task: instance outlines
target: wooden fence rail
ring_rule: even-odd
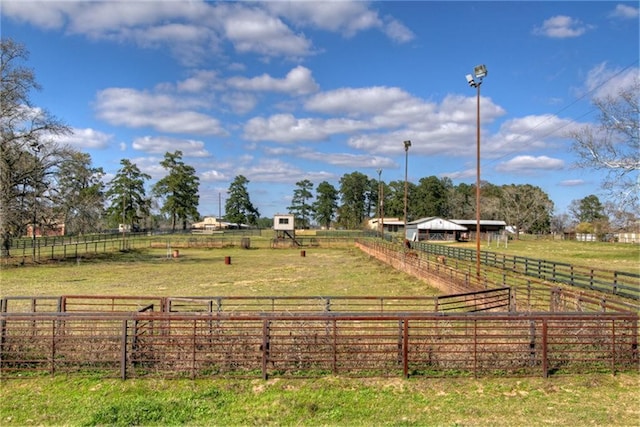
[[[640,301],[640,274],[617,271],[596,269],[551,261],[518,256],[509,256],[481,250],[480,257],[481,264],[488,267],[493,267],[538,279],[565,284],[573,287],[601,292],[605,294],[618,296]],[[472,249],[440,245],[421,242],[413,242],[412,247],[421,251],[467,262],[476,262],[476,251]]]

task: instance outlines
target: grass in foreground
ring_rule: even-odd
[[[640,422],[638,375],[586,375],[545,379],[540,378],[426,379],[353,379],[333,377],[311,380],[169,380],[107,380],[58,377],[5,381],[0,392],[0,424],[4,426],[15,425],[102,425],[119,426],[142,425],[206,425],[229,426],[262,425],[419,426],[510,426],[581,425],[636,426]]]

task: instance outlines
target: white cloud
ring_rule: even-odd
[[[581,179],[573,179],[569,180],[564,180],[559,183],[560,186],[572,187],[576,186],[580,186],[585,184],[585,181]]]
[[[340,33],[347,37],[351,37],[361,31],[374,30],[380,30],[393,40],[400,42],[409,41],[415,37],[409,29],[397,20],[390,18],[384,20],[379,17],[378,12],[370,8],[371,3],[359,1],[330,1],[326,2],[314,1],[278,1],[274,2],[265,2],[264,5],[268,10],[290,22],[297,27],[310,27],[328,31]]]
[[[375,29],[383,32],[396,42],[406,42],[414,37],[413,33],[401,23],[392,17],[380,18],[370,3],[354,1],[318,2],[295,1],[291,2],[249,2],[159,1],[28,1],[6,0],[3,4],[3,16],[26,22],[44,29],[62,29],[71,34],[80,34],[92,39],[134,43],[144,48],[166,48],[185,63],[192,65],[199,63],[204,56],[211,53],[220,53],[225,40],[230,42],[237,51],[243,53],[255,53],[268,57],[301,58],[315,53],[312,43],[302,32],[296,32],[281,19],[287,20],[296,28],[310,27],[351,36],[361,31]]]
[[[134,164],[144,173],[150,174],[153,180],[161,178],[167,175],[167,171],[160,166],[160,162],[164,159],[161,157],[150,156],[148,157],[141,157],[129,158],[129,161]]]
[[[78,128],[73,128],[71,133],[67,135],[61,135],[53,137],[59,144],[67,144],[80,149],[103,149],[108,147],[110,142],[113,138],[113,135],[108,134],[89,128],[80,129]]]
[[[167,151],[172,153],[178,150],[182,152],[184,157],[209,157],[210,153],[205,148],[204,142],[195,140],[164,137],[158,137],[144,136],[146,137],[136,138],[132,144],[132,148],[152,154],[160,154],[164,155]]]
[[[498,157],[502,156],[506,153],[513,153],[521,151],[525,148],[529,150],[534,149],[543,149],[549,147],[551,141],[557,140],[563,138],[567,131],[578,124],[572,121],[560,118],[554,115],[548,114],[544,115],[531,115],[506,121],[501,126],[498,132],[486,138],[483,138],[481,143],[482,153],[484,157]]]
[[[182,97],[178,98],[162,93],[151,93],[128,88],[108,88],[97,93],[95,107],[98,117],[113,125],[120,125],[135,128],[149,127],[161,132],[174,133],[192,133],[200,135],[214,135],[223,136],[227,134],[217,119],[194,110],[207,104],[199,99]]]
[[[565,164],[564,160],[543,156],[536,157],[532,156],[522,155],[500,164],[495,169],[499,172],[531,173],[533,172],[540,171],[559,170],[563,169]]]
[[[254,95],[246,93],[226,93],[221,96],[221,101],[228,105],[234,113],[239,114],[245,114],[254,109],[258,102],[258,99]]]
[[[268,140],[285,143],[290,143],[308,141],[319,141],[326,140],[332,135],[336,134],[353,132],[370,128],[372,126],[366,122],[344,119],[332,119],[326,120],[314,118],[307,118],[299,119],[290,114],[277,114],[266,119],[261,117],[257,117],[250,120],[245,124],[244,131],[244,137],[253,141],[264,141]]]
[[[365,154],[337,153],[325,153],[313,151],[303,151],[298,153],[298,157],[306,159],[343,167],[358,168],[396,168],[398,165],[392,160],[386,157],[376,156]]]
[[[245,53],[249,52],[256,53],[269,57],[274,56],[297,57],[305,56],[311,53],[311,42],[302,35],[296,35],[279,19],[268,14],[264,10],[235,5],[229,8],[222,23],[224,34],[238,52]]]
[[[221,88],[222,84],[219,80],[216,71],[210,70],[199,70],[194,72],[192,76],[176,84],[176,88],[179,92],[194,93],[200,93],[207,90]]]
[[[218,170],[206,170],[200,174],[201,181],[206,182],[225,182],[229,180],[230,176]]]
[[[605,63],[601,63],[589,70],[585,83],[586,89],[589,92],[594,91],[593,97],[600,98],[619,95],[620,88],[630,87],[637,81],[640,74],[640,68],[635,67],[624,70],[617,68],[611,68]]]
[[[67,16],[73,13],[78,6],[75,2],[46,2],[46,3],[31,1],[3,1],[2,6],[2,14],[6,17],[10,17],[19,21],[28,22],[36,26],[46,29],[58,29],[63,27],[67,21]]]
[[[564,38],[579,37],[592,27],[583,23],[578,19],[563,15],[559,15],[549,18],[543,22],[542,26],[534,28],[533,32],[534,34],[553,38]]]
[[[352,116],[360,116],[364,114],[380,114],[400,103],[404,103],[411,100],[416,100],[412,96],[405,91],[395,87],[380,87],[356,88],[344,88],[325,92],[315,95],[306,102],[305,108],[310,111],[328,114],[346,114]]]
[[[610,14],[609,16],[613,18],[630,19],[638,18],[639,14],[639,9],[631,6],[630,5],[618,4],[615,8]]]
[[[415,38],[415,34],[408,28],[403,24],[395,19],[389,18],[384,27],[384,32],[393,40],[399,43],[405,43],[410,41]]]
[[[235,89],[247,91],[263,91],[291,93],[297,95],[304,95],[315,92],[319,89],[319,85],[314,81],[311,71],[307,68],[302,66],[298,66],[289,71],[284,79],[277,79],[265,74],[254,78],[234,77],[227,80],[228,85]]]

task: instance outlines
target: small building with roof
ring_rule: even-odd
[[[468,231],[467,227],[439,217],[425,217],[407,223],[405,234],[407,240],[414,241],[451,241],[460,240],[459,236],[463,233]]]

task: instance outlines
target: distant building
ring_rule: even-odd
[[[484,220],[480,219],[480,230],[481,234],[485,233],[500,234],[505,230],[507,226],[505,221],[499,220]],[[477,226],[477,220],[450,219],[450,221],[459,225],[465,226],[471,231],[475,233]]]
[[[404,222],[402,219],[394,217],[388,217],[383,218],[373,218],[368,221],[367,225],[370,229],[379,231],[380,221],[382,221],[382,226],[384,232],[394,233],[402,230],[404,226]]]
[[[212,232],[218,230],[233,228],[237,228],[236,224],[230,224],[232,223],[222,221],[215,217],[204,217],[202,222],[193,223],[191,228],[193,232]]]
[[[463,234],[468,231],[467,227],[439,217],[427,217],[412,221],[407,223],[407,227],[405,235],[408,240],[413,241],[454,241],[463,239]]]
[[[456,219],[448,220],[438,217],[427,217],[412,221],[407,223],[407,227],[405,235],[407,240],[414,241],[465,241],[473,239],[476,233],[477,224],[476,220],[458,220]],[[497,220],[480,220],[480,231],[481,235],[486,233],[493,234],[500,234],[505,230],[506,222]]]
[[[34,227],[33,224],[28,224],[26,232],[26,237],[33,237],[35,232],[35,237],[52,236],[65,236],[65,223],[54,223],[52,224],[48,224],[44,226],[39,224]]]

